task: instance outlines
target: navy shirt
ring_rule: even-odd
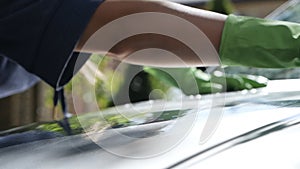
[[[64,85],[70,80],[75,72],[74,67],[77,57],[82,65],[88,57],[82,57],[78,58],[78,53],[72,51],[91,17],[103,0],[1,0],[0,3],[0,98],[22,91],[30,87],[41,79],[57,89],[61,88]]]

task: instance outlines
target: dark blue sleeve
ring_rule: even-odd
[[[73,52],[73,50],[79,38],[96,9],[101,3],[104,0],[0,0],[0,55],[6,57],[20,65],[29,72],[41,78],[55,88],[59,88],[68,82],[72,77],[74,73],[74,66],[78,54]],[[88,57],[81,57],[81,63],[83,64]]]

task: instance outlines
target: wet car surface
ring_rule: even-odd
[[[282,80],[280,81],[270,81],[268,87],[259,90],[235,92],[215,95],[216,96],[209,95],[199,98],[187,98],[182,101],[183,109],[187,111],[186,115],[175,120],[121,128],[117,129],[109,129],[94,133],[71,136],[60,137],[0,148],[0,156],[1,168],[106,168],[148,168],[167,168],[175,165],[178,167],[188,164],[191,168],[190,160],[196,160],[196,164],[200,164],[208,168],[213,168],[220,164],[227,165],[232,168],[243,167],[244,163],[238,163],[240,159],[252,164],[251,166],[258,165],[255,159],[261,160],[259,166],[268,166],[270,161],[272,161],[275,152],[282,159],[274,162],[292,165],[296,158],[298,135],[296,123],[293,127],[287,127],[277,132],[270,130],[264,135],[250,140],[247,133],[270,124],[279,124],[282,120],[291,118],[299,120],[298,115],[300,111],[300,80]],[[212,109],[223,110],[222,116],[214,133],[212,133],[206,141],[200,142],[200,138],[210,113]],[[195,119],[193,125],[189,126],[190,131],[184,130],[186,122]],[[135,105],[139,110],[145,109],[148,102]],[[166,103],[165,107],[176,107],[177,101]],[[208,103],[214,100],[215,106],[211,109]],[[281,153],[280,150],[292,151],[293,153]],[[158,101],[151,104],[158,105],[163,103]],[[238,142],[231,140],[239,136]],[[265,153],[264,159],[257,158]],[[289,88],[277,88],[283,85]],[[175,143],[173,138],[180,138]],[[127,137],[120,137],[120,133],[125,136]],[[215,161],[215,157],[218,162],[221,157],[220,163]],[[267,132],[263,130],[257,132]],[[181,134],[186,132],[186,136]],[[113,110],[108,111],[110,114]],[[287,149],[283,148],[288,145]]]

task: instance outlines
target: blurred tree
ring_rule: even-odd
[[[212,0],[208,2],[207,5],[206,9],[212,11],[224,14],[230,14],[234,12],[234,7],[231,1],[232,0]]]
[[[143,66],[132,65],[128,64],[126,70],[124,74],[124,81],[123,81],[119,91],[118,92],[114,97],[114,105],[119,105],[128,103],[132,103],[149,100],[149,95],[152,89],[151,84],[148,73],[143,70]]]

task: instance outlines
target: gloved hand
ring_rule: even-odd
[[[300,67],[300,24],[281,21],[275,21],[241,16],[229,15],[226,21],[222,35],[220,50],[219,52],[222,65],[227,65],[231,66],[236,65],[265,68],[283,68]]]

